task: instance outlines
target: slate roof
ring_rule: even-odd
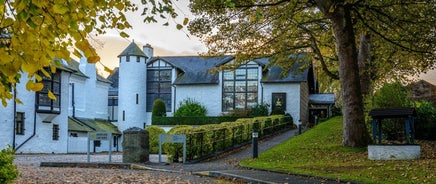
[[[66,62],[63,65],[68,68],[74,71],[74,75],[75,74],[83,77],[90,78],[84,74],[84,73],[80,71],[79,67],[80,63],[77,61],[71,58],[71,60]],[[111,81],[105,78],[97,73],[96,76],[97,80],[101,82],[110,83],[111,83]]]
[[[330,93],[327,93],[323,94],[310,94],[309,97],[309,103],[312,104],[333,104],[335,103],[335,99],[334,94]]]
[[[131,42],[126,49],[119,54],[118,57],[123,56],[142,56],[148,58],[141,49],[137,46],[135,42]]]
[[[162,60],[167,62],[176,68],[180,69],[183,73],[182,75],[178,76],[174,83],[179,85],[196,84],[218,84],[219,80],[219,72],[212,72],[211,70],[218,66],[223,64],[232,60],[234,58],[231,56],[209,57],[193,56],[177,56],[173,57],[157,57],[150,59],[149,64],[157,60]]]
[[[182,72],[180,73],[173,84],[180,85],[212,84],[219,84],[219,72],[212,72],[214,68],[234,60],[233,56],[208,57],[196,56],[166,56],[164,57],[152,57],[148,63],[151,63],[160,60],[165,61]],[[303,64],[295,64],[293,68],[287,72],[289,74],[284,77],[281,76],[283,69],[277,66],[270,66],[263,74],[261,82],[266,83],[284,83],[303,82],[308,81],[308,76],[309,68],[302,70],[299,69]],[[112,87],[108,93],[116,95],[118,88],[119,69],[115,68],[113,74],[107,78],[112,82]],[[268,58],[260,58],[258,59],[252,60],[262,66],[268,66],[269,62]]]
[[[74,123],[79,124],[81,124],[91,129],[91,131],[100,132],[109,132],[113,134],[117,134],[120,135],[121,133],[115,125],[110,122],[106,120],[98,119],[94,119],[75,117],[69,117],[69,122],[68,120],[69,126],[69,130],[70,130],[70,121],[72,125]],[[75,125],[73,125],[71,127],[73,128],[78,127]],[[87,129],[88,128],[83,128],[83,130]]]

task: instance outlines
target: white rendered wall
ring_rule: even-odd
[[[298,120],[300,120],[300,83],[263,83],[263,101],[269,104],[270,106],[270,111],[271,113],[272,93],[286,93],[286,113],[290,113],[293,118],[294,123],[298,125]]]
[[[18,92],[17,96],[24,104],[17,104],[16,108],[17,112],[25,112],[25,124],[24,126],[25,130],[24,135],[16,135],[16,147],[22,145],[17,151],[17,153],[67,153],[67,142],[68,120],[68,79],[70,74],[66,72],[62,72],[61,81],[61,100],[61,110],[61,114],[47,114],[35,113],[35,92],[30,92],[25,89],[25,85],[28,80],[25,75],[20,79],[21,83],[17,85]],[[12,102],[7,108],[6,112],[9,114],[10,118],[6,124],[8,127],[8,132],[11,132],[12,128],[14,125],[13,112],[9,108],[14,107]],[[59,140],[52,140],[53,130],[53,124],[59,124]],[[9,140],[5,140],[8,144],[12,144],[12,135],[9,135]],[[34,130],[34,121],[36,117],[36,128],[35,133],[32,137]],[[44,123],[41,121],[49,121],[52,123]],[[0,109],[2,115],[5,109]],[[27,140],[26,144],[22,144]]]
[[[119,93],[118,102],[119,106],[118,117],[118,127],[121,132],[129,128],[133,127],[137,127],[142,128],[144,123],[147,121],[146,114],[146,82],[147,70],[145,62],[145,57],[141,57],[139,62],[136,61],[136,56],[130,56],[130,61],[126,63],[126,56],[120,56],[121,61],[119,68]],[[138,105],[136,102],[136,94],[138,94]]]
[[[13,141],[14,127],[14,114],[13,107],[14,105],[13,100],[7,100],[7,106],[0,105],[0,125],[1,129],[0,138],[0,150],[7,148],[8,145],[12,146]]]
[[[207,111],[207,116],[217,116],[221,115],[222,109],[222,88],[217,83],[213,85],[180,85],[176,86],[176,111],[179,106],[181,102],[188,98],[194,99],[202,105],[206,107]]]

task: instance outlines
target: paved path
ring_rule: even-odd
[[[244,168],[239,166],[239,161],[245,159],[252,157],[252,147],[250,145],[244,147],[213,159],[193,164],[169,163],[157,163],[158,158],[157,155],[150,155],[150,162],[144,165],[136,165],[137,169],[144,169],[159,173],[164,173],[166,172],[173,175],[178,173],[187,176],[194,174],[198,175],[216,177],[221,177],[241,180],[248,183],[331,183],[338,183],[332,180],[326,180],[318,178],[298,176],[275,172],[255,170]],[[82,154],[82,155],[71,154],[65,155],[51,155],[49,154],[45,156],[37,155],[16,155],[16,163],[24,163],[36,166],[43,162],[86,162],[87,156]],[[297,134],[297,130],[294,129],[266,139],[259,141],[259,154],[291,138]],[[109,158],[107,154],[96,154],[91,156],[91,162],[108,162]],[[121,164],[122,160],[122,155],[118,153],[112,155],[112,162]],[[200,183],[208,183],[203,181]]]
[[[252,147],[249,145],[232,153],[222,157],[213,159],[209,161],[204,161],[199,163],[191,164],[170,163],[162,164],[147,164],[147,166],[155,169],[159,169],[163,170],[194,173],[204,175],[218,177],[223,177],[231,179],[239,179],[249,183],[338,183],[334,181],[317,178],[313,178],[266,171],[254,170],[243,168],[239,166],[239,161],[245,159],[252,157]],[[291,138],[297,134],[297,129],[287,131],[276,136],[259,141],[259,153],[263,152]]]

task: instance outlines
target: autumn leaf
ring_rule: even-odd
[[[48,90],[48,97],[53,100],[57,100],[56,96],[53,94],[51,90]]]
[[[30,91],[38,91],[42,90],[44,86],[43,84],[38,82],[39,83],[35,83],[33,80],[29,80],[26,84],[26,89]]]

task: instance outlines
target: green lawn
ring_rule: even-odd
[[[365,149],[355,149],[341,146],[342,136],[342,117],[336,117],[322,123],[308,131],[289,140],[259,155],[259,159],[249,159],[241,161],[241,165],[249,167],[266,169],[286,172],[319,176],[340,180],[345,180],[357,182],[372,183],[436,183],[436,145],[435,141],[417,141],[421,146],[421,159],[408,161],[373,161],[368,159],[366,147]]]

